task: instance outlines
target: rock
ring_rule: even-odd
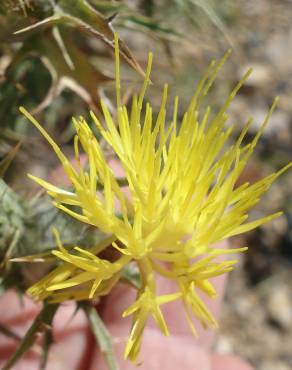
[[[214,346],[214,350],[215,352],[223,355],[227,354],[231,354],[234,353],[233,343],[232,343],[230,338],[226,336],[222,335],[219,335]]]
[[[275,251],[275,252],[279,251],[281,247],[282,241],[285,235],[287,235],[289,228],[288,221],[286,215],[282,215],[281,217],[277,218],[272,222],[268,224],[262,225],[262,228],[263,232],[261,236],[261,240],[264,245],[269,249],[271,249]]]
[[[275,71],[270,65],[262,63],[249,63],[249,64],[240,68],[239,72],[239,76],[241,76],[249,69],[247,68],[252,68],[252,73],[249,77],[245,83],[245,86],[256,87],[254,88],[260,87],[264,87],[271,83],[275,81]]]
[[[283,329],[288,329],[292,324],[292,304],[290,295],[290,291],[287,287],[283,286],[274,286],[274,289],[270,293],[267,300],[267,311],[269,318]]]
[[[281,71],[281,75],[285,75],[291,71],[291,67],[292,49],[287,47],[287,45],[290,45],[292,40],[292,28],[287,33],[283,34],[280,33],[270,37],[266,45],[265,52],[266,56],[270,61],[277,69],[277,71]]]
[[[288,113],[281,110],[276,110],[270,118],[268,124],[265,129],[263,133],[263,137],[272,137],[272,136],[278,140],[283,137],[289,141],[290,139],[290,117]],[[250,131],[256,133],[260,128],[265,120],[270,107],[262,102],[258,102],[260,103],[254,105],[250,110],[252,116],[254,120],[253,124],[250,129]]]
[[[287,364],[281,361],[266,361],[262,363],[258,369],[259,370],[291,370],[291,367]]]

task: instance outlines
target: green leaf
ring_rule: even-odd
[[[49,352],[50,349],[52,344],[53,344],[53,337],[52,332],[51,330],[47,330],[44,332],[44,336],[42,346],[42,353],[39,370],[44,370],[47,368],[47,364]]]
[[[141,287],[141,277],[139,271],[136,267],[135,265],[127,264],[122,271],[121,280],[129,284],[133,287],[137,289],[140,289]]]
[[[188,0],[189,2],[202,9],[217,28],[222,32],[228,42],[232,45],[233,41],[224,23],[214,9],[214,8],[210,0]]]
[[[0,325],[0,333],[15,340],[20,341],[21,339],[21,337],[19,335],[12,331],[7,327],[1,324]]]
[[[181,34],[173,28],[163,26],[158,22],[150,18],[132,14],[126,17],[125,19],[130,22],[137,25],[142,26],[152,31],[159,33],[165,34],[167,35],[182,36],[182,34]]]
[[[79,29],[83,33],[96,37],[99,39],[113,50],[114,50],[114,32],[109,19],[105,17],[88,4],[86,0],[60,0],[55,8],[54,15],[28,26],[29,27],[22,28],[15,32],[15,35],[26,35],[28,36],[32,34],[39,33],[52,27],[61,25],[68,26]],[[144,72],[122,39],[119,43],[120,54],[134,69],[144,77]]]
[[[58,307],[58,305],[44,303],[44,307],[35,319],[16,350],[9,359],[1,370],[8,370],[12,368],[17,362],[34,344],[37,338],[37,334],[38,334],[51,329],[47,329],[51,326],[53,319]]]
[[[69,88],[82,98],[89,105],[91,109],[96,110],[100,103],[99,87],[103,84],[113,79],[104,74],[91,64],[86,54],[77,48],[71,34],[66,28],[60,27],[60,29],[54,29],[58,32],[51,32],[55,30],[48,30],[43,34],[38,34],[32,35],[26,40],[21,48],[14,57],[13,64],[14,66],[23,59],[27,58],[31,55],[35,55],[39,56],[51,75],[51,84],[46,95],[43,99],[37,106],[33,108],[32,113],[35,114],[46,108],[65,88]]]
[[[4,178],[3,177],[6,171],[17,154],[20,147],[21,143],[18,143],[16,146],[11,149],[5,157],[5,158],[0,161],[0,178]]]
[[[110,370],[118,370],[119,368],[117,363],[115,359],[115,356],[113,352],[111,335],[109,333],[104,323],[98,314],[95,308],[88,304],[84,304],[83,306],[86,314],[88,318],[91,328],[98,344],[102,353],[105,357]]]

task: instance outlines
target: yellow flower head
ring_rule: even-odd
[[[188,321],[195,332],[191,316],[197,317],[204,327],[216,326],[216,322],[197,292],[201,290],[210,297],[216,297],[216,292],[210,280],[233,269],[236,260],[222,261],[218,256],[242,251],[247,248],[219,249],[213,246],[223,239],[246,232],[280,215],[276,213],[254,221],[248,221],[248,212],[259,200],[275,179],[291,165],[251,185],[246,183],[236,188],[236,183],[255,147],[275,107],[275,101],[256,137],[248,144],[242,143],[251,123],[250,119],[233,145],[226,145],[234,127],[224,128],[227,117],[226,111],[241,86],[249,75],[250,71],[240,81],[217,113],[212,113],[210,108],[202,109],[201,104],[229,53],[219,62],[212,62],[201,80],[181,121],[178,121],[178,97],[174,102],[172,122],[166,122],[167,85],[164,89],[159,114],[155,116],[149,103],[144,104],[144,94],[149,83],[152,58],[150,53],[144,84],[139,94],[133,97],[130,113],[121,102],[118,39],[116,35],[116,81],[117,109],[115,117],[111,114],[105,103],[100,101],[105,122],[101,122],[91,111],[92,120],[105,141],[115,154],[124,173],[128,194],[122,191],[122,186],[107,161],[99,142],[84,119],[73,120],[76,129],[75,144],[75,156],[79,162],[79,146],[83,149],[88,159],[88,168],[80,166],[74,167],[46,131],[23,107],[20,111],[37,127],[50,144],[59,158],[72,185],[72,191],[61,189],[37,177],[29,176],[42,186],[54,200],[55,206],[81,222],[94,226],[108,236],[98,245],[88,250],[76,247],[69,251],[63,247],[57,233],[58,250],[52,252],[62,263],[27,291],[34,297],[58,302],[68,299],[81,300],[107,294],[118,281],[125,266],[134,261],[140,271],[141,282],[136,301],[123,315],[133,314],[133,326],[124,355],[135,361],[139,353],[142,335],[148,317],[152,315],[164,333],[169,334],[160,306],[173,300],[182,299]],[[157,273],[171,280],[177,285],[176,291],[169,295],[156,295],[156,278]],[[110,246],[116,248],[118,256],[113,262],[99,256],[100,252]]]

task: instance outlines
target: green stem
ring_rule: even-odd
[[[148,286],[150,290],[154,293],[156,290],[156,284],[155,280],[151,263],[149,259],[150,258],[145,257],[137,261],[137,262],[140,272],[142,284],[142,288],[145,288],[143,287]]]
[[[113,350],[112,345],[112,339],[104,323],[98,314],[95,308],[90,306],[87,303],[84,308],[90,324],[94,335],[102,353],[105,357],[110,370],[119,370],[118,364],[117,364]]]

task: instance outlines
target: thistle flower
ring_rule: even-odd
[[[290,167],[291,163],[279,171],[251,185],[247,183],[236,187],[236,182],[252,153],[276,105],[275,101],[258,133],[249,144],[243,144],[243,140],[251,124],[250,119],[233,145],[226,147],[233,128],[223,128],[227,118],[227,110],[237,92],[249,75],[249,70],[235,87],[217,114],[211,114],[210,106],[203,110],[201,106],[219,70],[226,60],[228,53],[218,62],[212,62],[200,82],[180,123],[178,121],[178,97],[175,97],[172,122],[166,124],[167,86],[164,87],[161,105],[157,118],[153,115],[151,105],[144,102],[145,91],[149,83],[152,58],[150,53],[144,83],[139,94],[133,97],[131,112],[121,103],[118,37],[115,41],[117,113],[114,119],[105,103],[101,101],[104,124],[91,112],[92,119],[103,138],[115,154],[124,172],[129,195],[125,194],[106,158],[99,142],[84,119],[73,119],[76,131],[74,146],[78,167],[74,167],[46,131],[23,107],[20,111],[35,125],[51,145],[61,162],[74,190],[64,190],[34,176],[29,176],[45,189],[53,199],[56,207],[82,222],[94,226],[108,236],[98,245],[86,250],[76,246],[70,252],[63,247],[56,231],[56,237],[59,249],[52,252],[63,263],[29,289],[28,293],[35,298],[59,302],[67,299],[82,300],[107,294],[118,281],[125,266],[135,261],[140,273],[141,282],[136,302],[124,312],[124,316],[133,314],[133,326],[125,352],[125,356],[135,361],[139,353],[143,330],[149,316],[153,316],[164,334],[169,334],[160,306],[181,298],[191,328],[195,332],[192,316],[197,317],[204,327],[217,326],[216,321],[198,294],[199,290],[211,298],[216,297],[216,292],[210,279],[232,270],[236,260],[221,261],[218,256],[245,251],[247,247],[231,249],[219,249],[213,246],[223,239],[249,231],[278,216],[280,212],[252,221],[248,221],[248,211],[255,205],[277,177]],[[157,273],[175,282],[178,290],[169,295],[157,295],[156,282]],[[117,250],[118,256],[113,262],[99,256],[100,252],[112,246]],[[88,158],[88,169],[81,166],[79,156],[80,145]]]

